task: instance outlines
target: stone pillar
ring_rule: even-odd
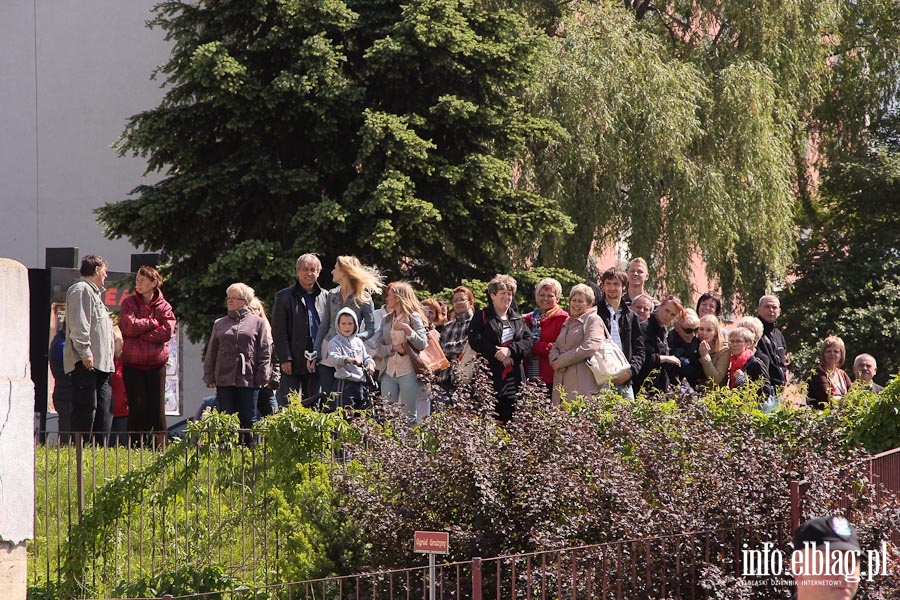
[[[29,295],[28,274],[26,268],[16,261],[0,258],[0,598],[7,600],[25,600],[27,585],[27,559],[26,540],[33,538],[34,511],[34,389],[30,376],[29,349]]]

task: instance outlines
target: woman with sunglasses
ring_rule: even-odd
[[[685,308],[681,317],[675,320],[673,329],[668,333],[668,342],[670,354],[677,357],[680,362],[679,366],[670,370],[670,379],[679,382],[686,381],[692,388],[696,389],[698,385],[704,378],[704,373],[700,360],[699,347],[700,341],[696,334],[700,319],[694,309]]]

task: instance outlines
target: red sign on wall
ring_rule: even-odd
[[[414,535],[414,552],[421,553],[434,553],[447,554],[449,551],[449,532],[444,532],[416,531]]]

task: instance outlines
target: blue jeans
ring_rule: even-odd
[[[395,377],[383,375],[380,380],[380,387],[382,396],[396,402],[402,403],[407,413],[413,417],[417,416],[417,408],[420,392],[420,386],[416,376],[415,372],[411,372],[406,375]],[[418,421],[429,413],[418,415]],[[424,412],[424,407],[418,407],[420,412]]]
[[[278,403],[275,395],[275,391],[267,387],[258,389],[257,415],[257,419],[277,413],[279,409]]]
[[[217,398],[219,405],[221,411],[227,414],[237,414],[239,417],[241,429],[251,429],[253,424],[257,406],[259,388],[254,388],[227,386],[217,387]]]
[[[635,396],[631,381],[629,381],[621,385],[616,385],[615,388],[618,393],[625,399],[631,400],[635,400]]]
[[[334,389],[335,377],[335,368],[320,364],[317,367],[317,369],[321,390],[325,397],[329,397]]]

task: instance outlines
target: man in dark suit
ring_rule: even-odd
[[[310,371],[307,364],[314,351],[313,344],[320,325],[327,326],[320,321],[325,308],[326,296],[317,282],[322,267],[319,259],[313,254],[304,254],[297,259],[296,266],[297,284],[277,292],[272,313],[272,332],[277,360],[281,370],[281,377],[278,393],[278,403],[283,406],[287,403],[286,397],[290,390],[298,391],[302,399],[318,393],[319,383],[315,370]]]

